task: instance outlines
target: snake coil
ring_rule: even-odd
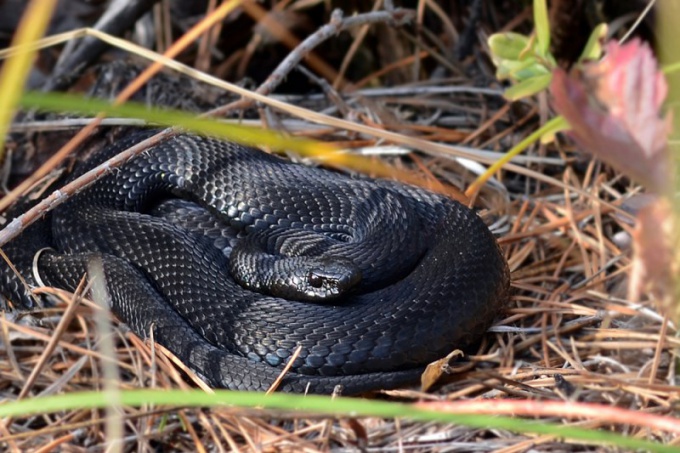
[[[278,388],[287,391],[327,393],[341,383],[346,394],[397,386],[416,377],[426,364],[479,339],[507,298],[509,282],[507,265],[492,234],[473,211],[448,198],[398,182],[351,177],[326,170],[295,164],[250,148],[210,138],[182,134],[145,152],[60,206],[40,224],[33,226],[5,249],[20,271],[29,267],[36,251],[48,244],[55,250],[42,252],[37,260],[40,277],[48,284],[73,290],[94,259],[101,266],[113,312],[142,337],[149,333],[213,386],[249,390],[267,390],[298,346],[302,350]],[[76,169],[73,178],[154,133],[138,132],[99,152]],[[28,302],[26,292],[7,268],[1,268],[0,290],[11,299]]]

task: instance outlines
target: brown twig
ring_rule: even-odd
[[[43,351],[38,361],[32,370],[17,398],[18,399],[24,398],[30,391],[48,359],[55,349],[68,325],[73,317],[83,295],[86,289],[86,280],[84,276],[80,282],[73,295],[68,306],[54,331],[50,340]]]
[[[28,211],[12,220],[7,226],[0,231],[0,247],[19,235],[25,228],[40,218],[47,212],[66,201],[71,195],[88,186],[109,173],[115,168],[123,164],[150,147],[159,143],[164,140],[180,132],[175,129],[167,129],[137,144],[84,174],[80,177],[52,193]]]
[[[357,26],[380,23],[387,23],[396,26],[400,26],[407,23],[413,19],[414,15],[413,10],[399,9],[384,11],[375,11],[344,18],[342,11],[338,9],[332,13],[330,22],[309,36],[284,59],[263,83],[254,92],[263,95],[271,94],[292,70],[318,45],[343,31]],[[242,99],[210,111],[211,115],[220,116],[237,109],[244,109],[253,105],[254,101],[250,99]],[[352,89],[348,85],[346,89]]]

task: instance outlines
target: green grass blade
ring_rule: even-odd
[[[19,99],[27,80],[37,49],[33,49],[23,52],[18,52],[9,57],[0,71],[0,111],[0,162],[4,155],[4,146],[5,138]],[[27,6],[12,42],[12,46],[22,46],[38,40],[44,33],[57,0],[33,0]]]
[[[94,116],[100,113],[104,113],[108,116],[143,119],[152,124],[166,126],[178,127],[201,134],[217,137],[247,145],[266,146],[276,150],[292,149],[307,155],[318,155],[335,151],[333,145],[306,139],[288,137],[280,133],[259,128],[232,124],[226,124],[210,118],[199,118],[192,114],[175,110],[149,109],[141,104],[130,102],[123,105],[114,106],[107,102],[61,93],[47,93],[27,92],[21,98],[19,102],[23,108],[33,108],[55,112],[71,112]]]
[[[630,449],[639,449],[664,453],[677,451],[676,447],[625,436],[602,430],[592,430],[515,418],[465,414],[453,414],[417,408],[401,403],[348,398],[336,398],[287,394],[275,394],[269,395],[253,392],[238,392],[219,390],[212,394],[197,390],[188,391],[174,390],[125,390],[120,392],[120,403],[125,406],[139,407],[148,404],[184,407],[209,407],[218,408],[224,406],[283,410],[309,414],[323,414],[341,417],[352,417],[367,416],[389,418],[405,418],[421,421],[433,421],[445,423],[454,423],[471,427],[493,429],[505,429],[520,433],[550,435],[591,444],[605,444]],[[70,410],[102,408],[108,405],[106,395],[95,391],[74,393],[9,402],[0,405],[0,417],[16,417]]]
[[[507,151],[506,154],[492,165],[469,186],[465,193],[469,197],[478,192],[487,180],[515,157],[535,142],[539,140],[552,140],[557,132],[570,129],[570,125],[563,116],[559,116],[552,119]]]
[[[548,14],[546,0],[534,0],[533,4],[534,20],[539,54],[543,57],[549,56],[550,42],[550,27]]]
[[[586,45],[583,50],[578,60],[580,62],[598,60],[602,55],[603,50],[602,47],[602,42],[606,37],[608,30],[607,24],[601,23],[594,28],[590,35]]]

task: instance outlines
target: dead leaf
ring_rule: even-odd
[[[450,366],[450,361],[455,358],[464,356],[464,352],[460,350],[456,349],[445,357],[429,364],[421,376],[421,390],[424,392],[428,391],[441,377],[444,374],[448,374]]]
[[[667,93],[667,84],[648,45],[635,39],[622,46],[614,41],[607,44],[605,57],[597,62],[585,64],[581,71],[572,71],[569,75],[560,69],[556,70],[550,88],[555,109],[566,118],[572,128],[567,134],[582,148],[650,189],[660,192],[670,187],[671,167],[667,144],[670,127],[669,118],[662,118],[660,110]]]
[[[642,292],[648,291],[661,301],[671,301],[663,295],[672,295],[674,278],[680,271],[679,259],[676,253],[679,236],[675,227],[675,219],[672,208],[668,200],[661,198],[639,210],[637,224],[633,233],[633,240],[634,258],[629,281],[628,300],[638,301]],[[672,312],[672,304],[668,304],[659,308],[672,315],[678,315]]]

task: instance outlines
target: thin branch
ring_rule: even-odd
[[[395,26],[401,26],[413,20],[415,13],[411,10],[398,8],[388,11],[374,11],[345,18],[341,10],[337,9],[332,13],[330,22],[309,36],[281,62],[268,78],[254,91],[258,94],[266,96],[272,93],[294,68],[315,48],[323,42],[340,33],[356,26],[385,23]],[[247,108],[254,104],[254,100],[249,98],[236,101],[211,111],[212,115],[218,116],[234,110]]]

